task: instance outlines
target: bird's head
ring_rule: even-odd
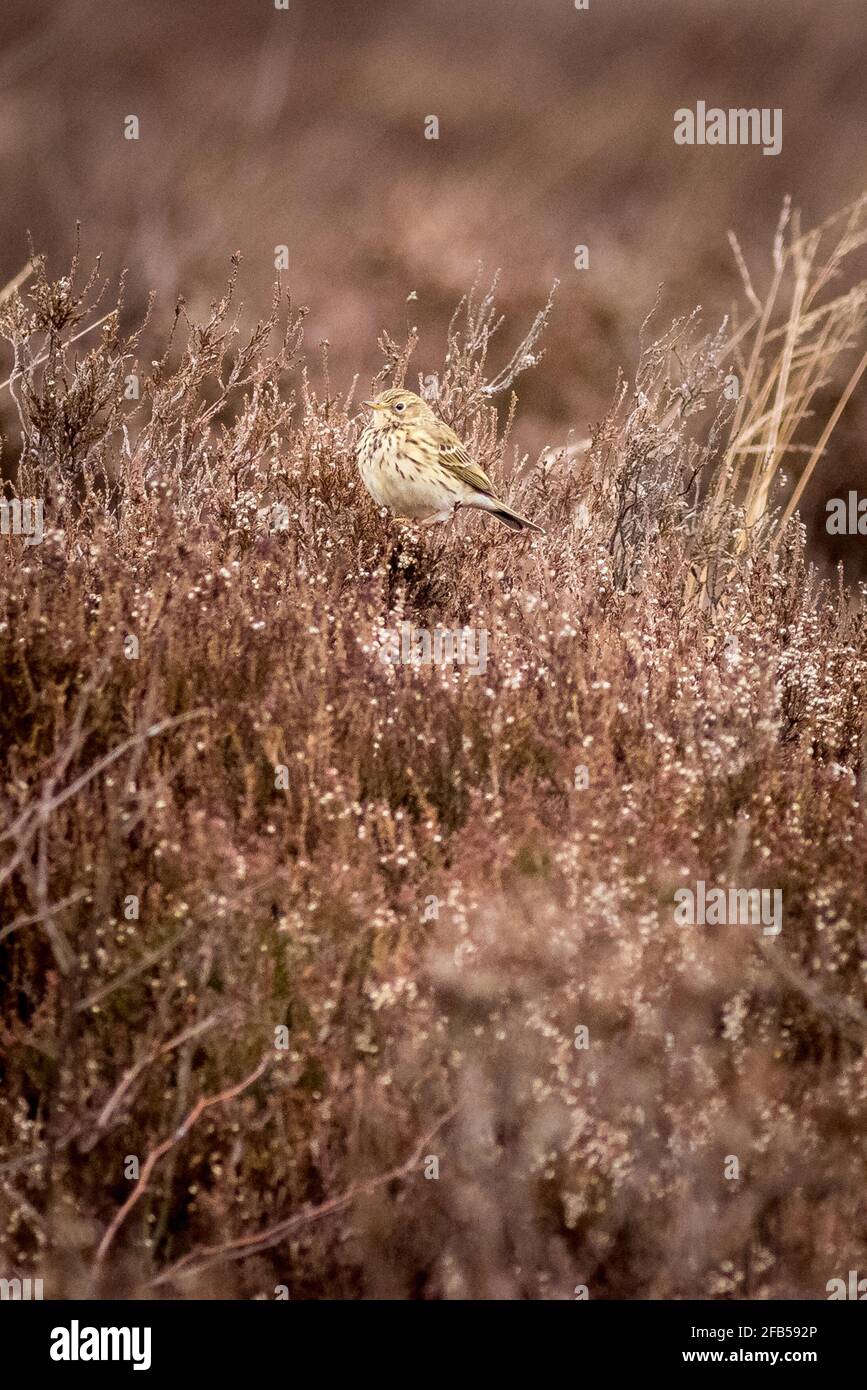
[[[372,413],[373,422],[381,424],[396,424],[409,421],[419,422],[432,420],[433,413],[425,401],[413,392],[401,389],[392,389],[384,392],[374,399],[363,403]]]

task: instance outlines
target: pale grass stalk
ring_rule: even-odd
[[[34,268],[34,263],[31,258],[25,265],[19,273],[8,282],[0,291],[0,304],[4,303],[7,299],[11,297],[30,276]]]
[[[729,429],[728,442],[701,522],[713,554],[722,555],[733,538],[735,553],[744,553],[752,536],[766,528],[774,492],[793,453],[805,452],[808,456],[782,517],[767,534],[771,546],[776,547],[821,459],[846,406],[867,367],[867,354],[863,355],[814,445],[795,438],[813,412],[817,393],[827,385],[842,354],[862,340],[867,322],[867,280],[823,303],[817,302],[852,253],[867,243],[867,199],[862,197],[841,213],[802,235],[798,215],[785,200],[774,240],[771,281],[764,298],[759,295],[735,234],[729,236],[751,314],[726,343],[726,356],[736,364],[742,351],[747,349],[740,394]],[[708,559],[687,581],[687,597],[700,593],[705,602],[712,562]],[[734,507],[742,508],[743,521],[732,538],[730,518]],[[823,260],[819,255],[829,235],[834,238]],[[788,304],[780,318],[782,301]]]

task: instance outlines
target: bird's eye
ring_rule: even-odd
[[[405,408],[405,402],[396,402],[394,408],[397,411],[403,411]]]

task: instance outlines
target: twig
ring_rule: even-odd
[[[230,1014],[232,1009],[214,1012],[206,1018],[192,1025],[154,1049],[127,1069],[97,1118],[95,1130],[79,1148],[84,1153],[90,1152],[100,1140],[112,1117],[132,1085],[145,1069],[161,1057],[186,1042],[200,1036],[211,1029],[216,1023]]]
[[[43,911],[17,918],[6,926],[0,932],[0,942],[13,933],[23,927],[40,923],[43,919],[45,911],[52,914],[58,913],[77,902],[86,896],[88,890],[82,888],[55,903],[51,904]]]
[[[89,782],[119,759],[123,754],[143,741],[197,718],[204,717],[211,712],[208,708],[201,708],[173,717],[165,719],[128,738],[101,758],[67,787],[55,795],[41,798],[37,807],[27,806],[7,829],[0,831],[0,841],[7,839],[17,840],[18,851],[0,873],[0,886],[9,877],[23,857],[28,842],[36,831],[58,807],[75,795]]]
[[[179,1126],[147,1155],[138,1180],[129,1196],[109,1223],[96,1252],[95,1264],[97,1268],[102,1264],[117,1233],[132,1209],[145,1193],[151,1175],[160,1158],[184,1138],[204,1111],[216,1105],[225,1103],[245,1091],[258,1080],[273,1061],[273,1056],[269,1054],[262,1058],[252,1073],[239,1083],[213,1095],[199,1099]]]
[[[517,377],[529,367],[536,364],[539,355],[534,355],[535,344],[546,327],[553,307],[554,299],[560,281],[555,280],[548,294],[545,306],[537,313],[530,328],[516,349],[506,366],[491,380],[481,387],[481,394],[487,398],[501,393],[511,387]]]
[[[192,928],[188,925],[166,943],[152,951],[108,982],[75,1004],[74,1012],[83,1012],[100,1002],[116,989],[123,986],[168,954],[189,935]]]
[[[7,388],[27,371],[39,366],[47,360],[48,354],[44,353],[26,367],[13,372],[4,382],[0,383],[0,390]],[[67,341],[69,346],[87,334],[100,326],[117,313],[117,308],[109,312],[76,334]]]
[[[308,1208],[264,1231],[256,1232],[218,1246],[204,1247],[188,1254],[150,1281],[149,1287],[158,1287],[181,1275],[188,1277],[197,1275],[216,1264],[247,1257],[278,1244],[288,1235],[301,1228],[351,1206],[359,1197],[410,1174],[417,1168],[425,1150],[436,1135],[457,1113],[458,1107],[454,1106],[429,1130],[419,1139],[411,1154],[403,1163],[392,1169],[353,1186],[348,1191],[317,1206]],[[200,1263],[192,1263],[201,1256]]]

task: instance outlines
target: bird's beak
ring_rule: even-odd
[[[362,405],[374,411],[384,408],[381,402],[366,400],[362,404]]]

